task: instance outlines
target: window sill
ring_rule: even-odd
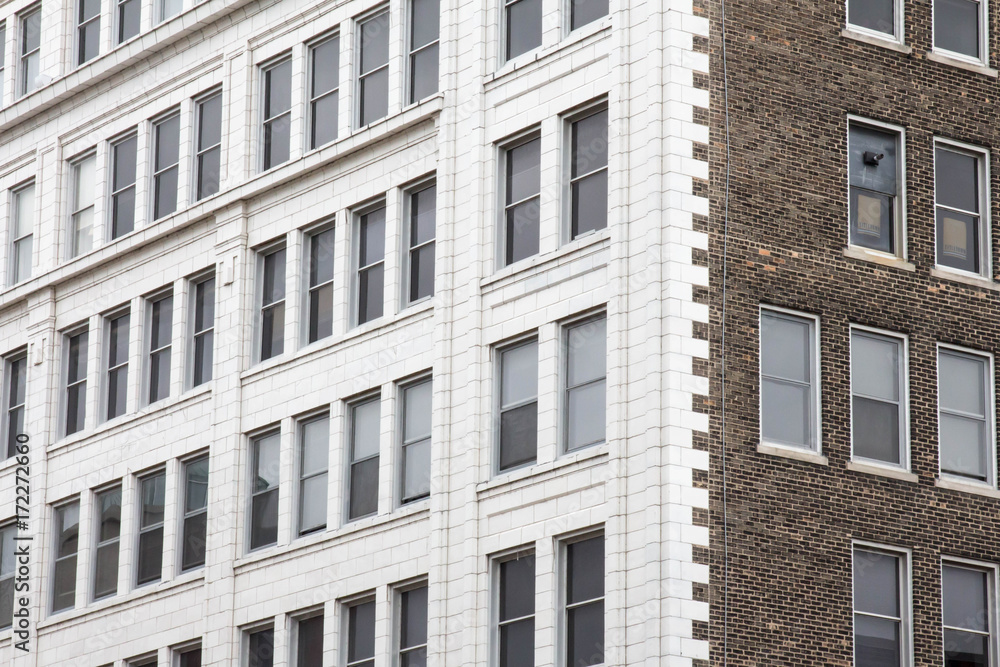
[[[825,466],[829,464],[827,457],[817,452],[779,445],[774,445],[761,442],[757,447],[758,453],[782,457],[804,462],[812,463]]]
[[[503,493],[510,491],[512,486],[516,486],[521,482],[533,484],[540,481],[542,476],[554,477],[563,472],[566,467],[579,465],[585,467],[602,463],[609,456],[609,446],[607,442],[599,445],[589,447],[577,452],[562,455],[553,461],[538,463],[515,469],[509,472],[499,473],[493,479],[477,484],[476,491],[478,495],[491,496],[494,492]]]
[[[981,63],[970,62],[950,55],[935,51],[927,51],[926,56],[928,61],[939,63],[981,74],[994,78],[998,78],[998,70],[987,66]]]
[[[989,279],[960,273],[951,270],[938,267],[931,268],[930,275],[933,277],[952,281],[968,285],[996,291],[1000,291],[1000,286]]]
[[[569,242],[554,251],[524,259],[502,268],[491,276],[484,278],[480,281],[480,290],[484,292],[497,288],[506,280],[518,275],[526,273],[532,270],[540,270],[560,262],[570,256],[577,254],[583,255],[592,250],[601,250],[610,240],[610,232],[609,227]]]
[[[847,469],[851,471],[885,477],[913,483],[919,483],[919,477],[915,474],[902,469],[870,462],[865,462],[856,460],[848,461]]]
[[[1000,492],[994,487],[987,484],[944,477],[935,480],[935,486],[939,488],[962,492],[994,498],[1000,499]]]
[[[881,47],[907,55],[912,54],[912,47],[906,45],[889,37],[883,37],[858,31],[849,27],[842,29],[841,34],[843,37],[868,44]]]
[[[915,271],[915,265],[901,258],[890,256],[854,246],[849,246],[844,249],[844,256],[849,258],[856,259],[911,272]]]

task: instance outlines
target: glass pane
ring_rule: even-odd
[[[385,208],[380,208],[361,216],[360,225],[360,243],[359,266],[364,267],[383,260],[385,255]]]
[[[201,648],[188,651],[181,654],[179,667],[202,667]]]
[[[327,284],[310,292],[309,319],[309,343],[313,342],[332,335],[333,314],[332,310],[333,298],[333,284]]]
[[[13,575],[16,566],[15,549],[15,543],[14,539],[16,533],[15,526],[9,525],[0,531],[0,576]]]
[[[606,412],[605,381],[596,382],[570,390],[568,397],[568,435],[567,448],[571,450],[588,445],[603,442],[605,438]]]
[[[75,593],[77,557],[73,555],[55,563],[53,582],[53,612],[74,607],[75,601]]]
[[[527,554],[500,563],[499,621],[504,621],[534,614],[535,596],[535,554]]]
[[[430,436],[432,419],[432,383],[428,381],[406,387],[404,394],[404,441],[408,442]]]
[[[427,647],[422,647],[424,648],[415,649],[402,654],[400,661],[400,667],[426,667],[427,663]]]
[[[567,581],[566,586],[567,604],[573,604],[603,597],[605,588],[604,545],[604,536],[600,535],[582,541],[570,543],[566,546],[567,564]]]
[[[280,476],[280,436],[277,432],[258,439],[254,441],[254,480],[253,491],[258,492],[278,487]]]
[[[348,663],[374,657],[375,631],[375,603],[372,601],[350,607],[349,612],[348,647]]]
[[[17,440],[17,436],[24,433],[24,406],[9,411],[8,416],[7,450],[6,455],[8,457],[16,455]]]
[[[945,667],[989,667],[990,663],[989,654],[989,636],[944,629]]]
[[[608,0],[573,0],[571,14],[571,29],[575,29],[592,22],[610,13]]]
[[[116,144],[113,149],[114,166],[113,177],[113,189],[116,191],[134,183],[136,178],[136,160],[137,138],[133,136],[123,141]]]
[[[322,615],[298,621],[297,654],[297,667],[321,667],[322,663],[324,628],[324,617]]]
[[[11,627],[13,619],[14,589],[14,579],[11,577],[0,582],[0,628],[6,628]]]
[[[86,384],[79,384],[69,388],[67,394],[67,417],[66,434],[70,435],[84,428],[85,424],[86,390]]]
[[[143,479],[141,483],[142,502],[140,527],[146,527],[162,523],[164,519],[165,475],[159,474],[152,477]]]
[[[170,348],[155,353],[151,356],[150,363],[149,394],[149,402],[152,403],[165,398],[169,396],[170,390]]]
[[[766,376],[806,382],[811,382],[811,349],[812,321],[776,315],[768,312],[761,312],[761,373]]]
[[[128,362],[129,333],[129,327],[130,315],[125,315],[110,320],[109,368]]]
[[[37,88],[40,62],[40,56],[37,51],[32,54],[25,56],[22,61],[22,81],[23,93],[27,93]]]
[[[538,393],[538,345],[536,340],[531,342],[504,350],[501,354],[501,407],[506,406],[536,397]]]
[[[195,307],[195,331],[200,332],[206,329],[214,326],[214,301],[215,281],[213,277],[198,284],[196,288]]]
[[[939,420],[941,469],[948,472],[985,480],[988,468],[986,458],[987,449],[985,434],[985,423],[981,420],[960,417],[942,413]]]
[[[578,667],[602,664],[604,660],[604,600],[574,608],[567,611],[567,665]]]
[[[895,224],[893,214],[893,196],[866,190],[852,186],[850,196],[850,232],[852,244],[888,253],[895,252],[894,236],[895,232]]]
[[[537,402],[533,402],[502,413],[500,428],[500,448],[499,465],[500,471],[536,460],[537,442]]]
[[[31,234],[33,225],[35,204],[35,190],[34,185],[21,190],[16,193],[16,208],[14,237],[20,237],[26,235]]]
[[[214,339],[213,331],[198,336],[195,341],[195,354],[194,385],[197,386],[212,379],[212,350]]]
[[[221,93],[199,102],[198,150],[202,151],[221,142],[222,98]]]
[[[411,194],[410,209],[410,247],[435,239],[436,211],[436,184]]]
[[[32,251],[33,247],[32,238],[30,236],[19,241],[14,244],[15,263],[14,278],[14,283],[20,282],[29,278],[31,274],[32,260]]]
[[[339,37],[334,37],[313,47],[311,64],[312,68],[312,96],[315,97],[339,87],[339,60],[340,42]]]
[[[603,170],[586,177],[572,184],[572,234],[574,238],[587,232],[607,228],[608,206],[608,178],[607,171]]]
[[[507,265],[538,254],[539,250],[540,231],[539,226],[539,201],[537,197],[507,209],[506,222],[506,261]]]
[[[172,337],[172,295],[155,301],[151,305],[151,349],[157,349],[169,345]]]
[[[430,491],[431,440],[427,439],[419,442],[410,444],[404,447],[403,501],[414,500],[428,495]]]
[[[980,28],[979,24],[980,16],[980,3],[968,0],[934,0],[934,40],[936,48],[944,49],[965,55],[974,58],[980,58],[979,40]]]
[[[939,351],[939,401],[942,408],[979,416],[985,416],[985,382],[987,361],[982,358]]]
[[[855,667],[900,667],[901,651],[899,629],[899,623],[896,621],[855,614]]]
[[[69,256],[74,257],[82,253],[89,252],[92,248],[92,235],[94,216],[94,208],[91,207],[74,214],[72,221],[72,236],[70,240],[71,247]]]
[[[979,242],[979,221],[978,217],[938,208],[937,213],[937,263],[946,266],[975,273],[979,272],[979,261],[980,257]]]
[[[936,203],[969,212],[979,212],[978,189],[978,159],[971,155],[941,148],[935,150],[935,183]],[[936,6],[940,7],[940,2],[946,2],[950,0],[936,0]],[[952,0],[965,4],[967,0]]]
[[[852,387],[854,392],[871,397],[894,401],[899,401],[899,371],[900,341],[859,333],[853,333],[851,341]]]
[[[359,325],[378,318],[382,316],[384,303],[384,266],[380,263],[362,271],[359,276]]]
[[[316,148],[337,139],[338,133],[338,116],[339,92],[334,92],[326,95],[312,103],[311,113],[312,117],[312,140],[311,147]]]
[[[301,475],[304,476],[326,470],[328,466],[329,442],[329,418],[325,417],[302,423],[302,446]]]
[[[356,461],[379,453],[380,425],[380,400],[376,399],[354,406],[352,412],[352,461]]]
[[[581,119],[572,124],[572,157],[571,176],[575,178],[607,166],[608,162],[608,113],[606,109]],[[592,2],[595,0],[579,0],[578,1]],[[574,3],[574,10],[578,4]]]
[[[900,464],[900,417],[898,405],[855,396],[852,400],[853,439],[854,455],[895,464]]]
[[[327,473],[305,479],[301,483],[301,499],[299,532],[303,533],[324,527],[326,523],[328,488]]]
[[[409,297],[411,302],[434,295],[435,254],[436,243],[430,243],[410,252],[410,293]]]
[[[264,149],[264,170],[272,167],[283,163],[289,159],[290,153],[290,114],[285,114],[265,124]]]
[[[41,31],[41,11],[37,10],[23,16],[22,53],[28,53],[40,47]]]
[[[108,378],[108,406],[107,419],[112,419],[125,413],[127,406],[127,366],[124,366],[110,372]]]
[[[118,238],[133,231],[134,227],[135,213],[135,188],[131,187],[113,196],[113,202],[112,238]]]
[[[310,253],[309,282],[310,286],[314,286],[331,281],[333,277],[334,245],[334,229],[328,229],[310,236]]]
[[[86,378],[87,368],[87,352],[88,336],[86,332],[69,337],[69,368],[68,381],[72,383]]]
[[[220,179],[220,169],[221,149],[217,147],[204,153],[198,157],[198,194],[197,196],[199,200],[218,192]]]
[[[182,10],[182,0],[161,0],[160,17],[162,21],[177,14]]]
[[[890,35],[895,34],[894,7],[894,0],[849,0],[848,7],[848,20],[850,24]]]
[[[439,83],[439,46],[435,44],[425,48],[411,56],[411,93],[410,102],[414,103],[432,95],[438,91]]]
[[[94,597],[98,598],[115,594],[117,590],[117,583],[119,571],[119,541],[96,548],[96,561]]]
[[[519,0],[507,6],[507,60],[512,59],[542,45],[542,0]]]
[[[943,618],[946,626],[985,632],[989,631],[988,576],[987,571],[944,565],[942,571]]]
[[[388,68],[384,68],[378,71],[368,75],[361,80],[361,125],[365,126],[386,116],[388,112]]]
[[[163,538],[163,526],[140,534],[139,539],[137,577],[137,585],[159,580],[162,572]]]
[[[291,59],[271,67],[266,71],[265,77],[264,119],[270,119],[291,109]]]
[[[602,317],[569,328],[567,333],[568,371],[568,385],[573,386],[596,379],[606,377],[606,347],[607,333],[606,318]]]
[[[74,212],[93,204],[96,194],[96,156],[91,156],[75,164],[74,169]]]
[[[500,637],[499,656],[500,667],[534,667],[534,618],[528,618],[523,620],[500,627]]]
[[[97,507],[99,523],[98,538],[99,542],[120,537],[122,494],[121,487],[117,487],[99,495],[97,499]]]
[[[276,543],[277,537],[278,507],[278,489],[275,488],[267,492],[256,495],[252,498],[251,537],[251,550]]]
[[[266,629],[250,634],[249,639],[249,667],[273,667],[274,650],[273,647],[273,629]]]
[[[207,518],[207,513],[203,512],[189,517],[184,520],[183,531],[182,558],[181,564],[182,570],[186,570],[204,565],[205,561]]]
[[[439,35],[440,0],[412,0],[412,17],[410,46],[411,51],[437,40]]]
[[[263,310],[262,317],[261,362],[283,353],[284,331],[284,303]]]
[[[388,63],[389,51],[389,33],[390,21],[388,12],[385,12],[366,21],[361,24],[361,39],[360,43],[361,55],[361,74],[367,73]]]
[[[157,124],[155,134],[156,138],[155,152],[155,171],[159,172],[167,167],[179,163],[179,143],[180,115],[163,120]]]
[[[763,439],[770,442],[775,442],[808,448],[812,448],[811,420],[812,400],[810,388],[806,386],[790,384],[766,379],[762,381],[761,394],[761,426]]]
[[[185,512],[190,512],[207,507],[208,478],[209,470],[209,462],[208,457],[188,463],[185,467],[186,480],[185,495]]]
[[[352,464],[350,474],[350,519],[376,514],[378,507],[378,475],[379,457],[374,457],[358,463]]]
[[[427,644],[428,588],[424,586],[401,593],[401,616],[400,645],[401,649]]]
[[[855,549],[853,559],[854,575],[854,610],[883,616],[898,617],[900,612],[899,600],[900,594],[900,584],[899,580],[900,562],[899,557],[879,552]]]
[[[511,204],[538,194],[540,190],[540,139],[535,139],[507,150],[506,157],[506,203]],[[526,2],[534,0],[520,0],[520,2]]]
[[[140,0],[127,0],[119,5],[119,37],[118,42],[121,43],[132,38],[139,34],[140,26],[140,13],[141,9]]]
[[[155,176],[155,202],[154,219],[158,219],[177,210],[178,169],[175,167]]]

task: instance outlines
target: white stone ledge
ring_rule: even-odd
[[[1000,499],[1000,492],[994,487],[983,483],[979,483],[944,477],[935,480],[935,486],[939,488],[968,493],[987,497]]]
[[[914,483],[919,482],[919,477],[915,474],[902,469],[859,461],[852,460],[848,462],[847,469],[856,472],[880,476]]]
[[[829,464],[827,457],[817,452],[776,445],[760,442],[756,448],[759,453],[787,458],[805,462],[813,463],[824,466]]]

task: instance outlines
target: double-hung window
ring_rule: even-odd
[[[389,41],[390,13],[386,10],[358,23],[359,46],[358,97],[359,95],[358,126],[363,127],[388,115],[389,67]]]
[[[96,155],[92,153],[71,164],[72,180],[71,184],[72,192],[71,197],[72,207],[69,231],[67,241],[67,258],[73,258],[92,249],[93,243],[93,229],[95,212],[96,184]]]
[[[273,667],[274,661],[274,631],[272,627],[267,627],[247,633],[247,643],[248,667]]]
[[[608,113],[606,105],[570,121],[570,143],[571,153],[569,178],[571,218],[571,239],[588,233],[606,228],[608,215]]]
[[[193,285],[192,295],[194,316],[193,331],[192,386],[196,387],[212,379],[213,369],[215,282],[215,277],[211,276],[200,280]]]
[[[290,58],[269,66],[263,70],[263,169],[267,170],[288,160],[290,156],[291,85],[292,62]]]
[[[854,667],[884,667],[888,665],[907,667],[911,665],[911,644],[908,553],[873,547],[856,545],[853,552]]]
[[[533,667],[535,650],[535,556],[533,552],[521,552],[514,556],[502,559],[495,563],[497,588],[496,614],[497,624],[495,631],[496,663],[499,667]]]
[[[993,484],[994,452],[992,359],[986,356],[943,347],[938,347],[938,387],[940,468],[942,473]]]
[[[65,416],[65,434],[70,435],[79,431],[85,427],[88,344],[88,332],[85,330],[67,334],[65,338],[66,371]]]
[[[518,143],[511,144],[502,148],[504,205],[502,243],[503,250],[502,257],[505,266],[539,253],[540,237],[540,155],[541,141],[537,135],[532,135]],[[523,3],[534,0],[518,0]]]
[[[152,300],[148,303],[149,315],[149,334],[147,368],[148,403],[153,403],[168,397],[170,393],[170,378],[172,331],[173,294],[169,293]]]
[[[338,135],[339,81],[339,69],[340,39],[339,35],[333,35],[311,46],[310,51],[310,66],[311,70],[309,115],[311,128],[310,139],[310,148],[315,149],[336,139]]]
[[[153,219],[155,220],[175,212],[177,207],[179,167],[180,129],[180,113],[175,113],[157,122],[153,125],[154,145],[154,161],[153,190],[154,202]]]
[[[401,454],[402,469],[401,474],[401,502],[405,504],[430,495],[431,439],[432,415],[432,380],[427,378],[402,387],[403,408]]]
[[[949,268],[980,275],[988,275],[989,255],[989,241],[986,166],[986,153],[939,141],[935,144],[935,191],[937,264]]]
[[[503,9],[505,33],[504,42],[504,60],[508,61],[541,46],[542,42],[543,9],[542,0],[504,0]]]
[[[196,101],[196,112],[197,134],[195,165],[196,171],[196,187],[195,200],[199,201],[218,192],[220,185],[222,119],[222,92],[218,91]]]
[[[97,600],[117,593],[118,587],[119,562],[122,508],[122,487],[118,485],[97,494],[95,498],[96,520],[95,554],[93,594],[93,599]]]
[[[11,627],[13,622],[13,608],[15,588],[15,574],[16,570],[15,543],[16,528],[14,524],[9,524],[0,528],[0,630]]]
[[[323,613],[319,613],[295,619],[296,641],[295,658],[294,667],[322,667],[323,660],[324,617]]]
[[[272,545],[277,542],[280,470],[280,433],[276,431],[253,438],[251,445],[251,478],[250,523],[249,534],[250,550]]]
[[[895,41],[902,41],[902,0],[847,0],[847,23],[850,29]]]
[[[607,320],[603,314],[599,317],[570,325],[565,330],[565,356],[566,362],[564,402],[566,450],[571,451],[604,442],[606,435],[606,394]]]
[[[408,254],[406,259],[408,266],[406,279],[407,285],[405,301],[409,304],[434,295],[436,216],[436,184],[431,183],[409,193],[409,225],[407,231]]]
[[[538,339],[530,339],[499,350],[499,403],[497,469],[501,472],[535,462],[537,454],[538,388]]]
[[[129,350],[129,336],[130,314],[126,312],[109,316],[105,319],[106,341],[106,419],[110,420],[125,413],[127,409],[127,397]]]
[[[762,308],[760,314],[760,404],[761,438],[763,442],[817,451],[819,444],[819,422],[817,320],[781,311]]]
[[[583,667],[604,664],[604,601],[605,589],[604,534],[579,539],[565,543],[564,636],[567,666]]]
[[[101,0],[77,0],[77,44],[76,65],[81,65],[99,55],[100,45]]]
[[[284,350],[285,280],[286,260],[286,248],[280,247],[269,251],[262,256],[262,297],[259,313],[259,325],[260,337],[259,360],[263,361],[282,354]]]
[[[209,458],[205,456],[184,463],[184,491],[182,528],[181,571],[187,571],[201,566],[205,563],[207,528],[207,511],[209,464]]]
[[[2,104],[5,90],[4,83],[6,76],[5,58],[6,46],[6,21],[0,21],[0,44],[4,44],[4,48],[0,48],[0,104]]]
[[[357,310],[357,324],[360,325],[381,317],[384,309],[385,240],[386,232],[386,209],[384,205],[377,208],[358,215]]]
[[[302,535],[321,530],[326,527],[327,519],[329,436],[330,423],[328,414],[300,422],[299,490],[298,517],[298,534]]]
[[[942,587],[944,661],[945,667],[994,667],[998,664],[996,620],[996,567],[947,560],[942,563]]]
[[[332,335],[333,325],[333,291],[335,231],[333,227],[328,227],[308,235],[309,268],[308,287],[308,329],[307,342],[312,343]]]
[[[933,23],[934,49],[946,52],[950,55],[983,64],[987,59],[987,31],[988,20],[986,13],[986,0],[933,0]]]
[[[131,232],[135,227],[136,196],[137,137],[133,135],[114,142],[111,146],[111,171],[112,175],[111,212],[111,239],[113,240]]]
[[[140,28],[141,0],[116,0],[117,39],[117,43],[121,44],[139,34]]]
[[[849,241],[851,245],[899,256],[905,254],[902,229],[903,205],[902,130],[888,129],[851,121],[849,125],[848,147],[849,195]]]
[[[570,29],[573,30],[593,22],[609,14],[609,0],[571,0],[570,13]]]
[[[55,558],[52,582],[52,613],[72,608],[75,604],[77,573],[77,557],[79,537],[79,500],[54,508],[54,554]]]
[[[347,607],[347,656],[346,667],[375,667],[375,617],[376,605],[374,599],[369,599],[362,602],[354,603]]]
[[[905,366],[905,339],[856,328],[851,331],[851,380],[852,440],[854,457],[906,467],[907,409]]]
[[[427,663],[428,592],[428,588],[425,582],[420,586],[404,590],[399,593],[399,638],[398,667],[424,667]]]
[[[36,206],[35,195],[36,189],[33,182],[27,185],[11,191],[11,205],[10,209],[11,223],[10,227],[11,249],[9,254],[10,260],[10,272],[8,284],[13,285],[28,279],[31,275],[33,247],[33,230]]]
[[[440,0],[411,0],[410,32],[409,37],[409,103],[414,103],[437,92],[439,85],[439,42]]]
[[[139,479],[139,529],[137,555],[136,586],[159,581],[162,575],[164,536],[165,501],[165,472],[160,472]]]
[[[22,353],[10,357],[5,360],[3,417],[2,422],[4,427],[2,432],[5,442],[3,456],[8,458],[16,455],[18,442],[17,437],[24,432],[27,368],[27,355]]]
[[[20,95],[26,95],[37,88],[40,63],[41,22],[42,15],[40,4],[20,15],[20,36],[19,65]],[[136,3],[140,0],[132,0]]]
[[[379,484],[380,436],[381,401],[378,395],[350,406],[350,432],[348,476],[349,491],[348,498],[348,521],[375,514],[378,510]]]

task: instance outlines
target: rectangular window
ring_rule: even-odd
[[[607,227],[608,209],[608,112],[606,107],[602,107],[588,115],[572,120],[570,130],[571,156],[570,175],[571,239]]]
[[[54,553],[55,557],[53,577],[52,609],[53,613],[74,607],[77,576],[77,560],[79,529],[79,502],[75,501],[54,509],[55,536]]]
[[[604,603],[605,587],[604,534],[565,544],[565,636],[566,665],[577,667],[604,664]]]
[[[308,235],[309,261],[308,310],[308,342],[312,343],[332,335],[333,327],[333,293],[335,229],[330,227]]]
[[[9,284],[14,285],[28,279],[31,275],[32,265],[33,235],[33,226],[35,215],[35,186],[32,182],[30,185],[11,191],[11,234],[10,269]]]
[[[359,216],[358,229],[359,246],[358,263],[358,314],[357,321],[360,325],[383,316],[384,301],[384,268],[386,225],[386,208],[382,206]]]
[[[436,216],[436,184],[431,184],[409,194],[409,203],[408,254],[407,258],[408,268],[407,282],[408,288],[406,296],[407,302],[411,304],[434,295]]]
[[[263,70],[263,169],[267,170],[288,160],[290,156],[291,83],[291,59],[273,65]]]
[[[65,352],[67,360],[67,378],[65,404],[66,408],[65,434],[70,435],[79,431],[85,427],[88,331],[83,331],[67,335],[65,339]]]
[[[934,48],[965,58],[981,62],[986,60],[983,46],[985,42],[987,21],[985,14],[986,2],[982,0],[933,0],[933,22]]]
[[[500,375],[498,471],[503,471],[535,462],[537,450],[538,390],[538,343],[536,338],[501,350],[499,367]]]
[[[136,586],[160,580],[162,575],[165,501],[165,472],[160,472],[139,480],[140,506]]]
[[[853,552],[854,651],[856,667],[880,667],[884,665],[910,665],[909,593],[907,553],[903,552],[892,552],[874,548],[855,546]]]
[[[15,525],[11,524],[0,528],[0,630],[11,627],[13,620],[13,608],[15,588],[16,560],[15,555],[15,542],[16,530]]]
[[[276,544],[277,540],[280,468],[280,433],[276,431],[256,438],[252,442],[251,506],[250,511],[250,549],[252,550]]]
[[[133,135],[111,144],[112,178],[111,239],[113,240],[133,231],[135,225],[136,191],[137,137]],[[136,3],[140,0],[129,0]]]
[[[347,663],[347,667],[374,667],[375,663],[375,600],[368,601],[354,604],[348,607]]]
[[[115,487],[97,494],[95,500],[96,521],[95,554],[95,566],[93,600],[117,594],[122,510],[122,486]]]
[[[902,232],[902,169],[901,132],[868,126],[852,121],[849,126],[849,177],[850,245],[902,256],[903,245]]]
[[[302,422],[300,426],[299,487],[299,521],[298,534],[302,535],[326,528],[327,516],[329,435],[330,424],[328,414],[317,418]]]
[[[140,26],[141,0],[117,0],[117,43],[121,44],[139,34]]]
[[[497,563],[497,614],[496,643],[498,651],[498,667],[533,667],[535,650],[535,554],[529,552],[518,554],[513,558],[503,560]]]
[[[358,85],[359,89],[359,126],[363,127],[388,115],[389,55],[389,38],[390,16],[388,11],[384,11],[358,24],[360,64]]]
[[[935,194],[937,253],[937,265],[978,274],[987,273],[988,255],[988,229],[982,214],[987,210],[985,203],[985,165],[984,154],[955,147],[949,144],[938,143],[935,147]]]
[[[95,211],[96,185],[96,154],[90,154],[71,165],[72,179],[72,206],[68,244],[67,258],[75,257],[91,250],[93,245],[93,230]]]
[[[901,38],[898,27],[901,23],[900,18],[902,10],[899,0],[848,0],[847,9],[847,23],[853,29],[871,33],[899,41]]]
[[[271,251],[262,256],[262,300],[260,308],[260,362],[284,353],[285,279],[286,259],[286,249],[282,247]]]
[[[310,52],[311,77],[310,82],[310,104],[309,111],[311,124],[310,147],[315,149],[336,139],[338,135],[339,73],[340,35],[335,35],[312,46]]]
[[[905,368],[905,344],[903,339],[854,328],[851,333],[852,440],[853,456],[906,467],[906,442],[907,406]]]
[[[297,638],[295,667],[322,667],[324,628],[324,618],[323,613],[305,618],[301,618],[296,621]]]
[[[201,646],[184,649],[178,651],[178,667],[202,667],[202,655]]]
[[[504,0],[505,43],[505,60],[509,60],[542,46],[542,25],[543,13],[542,0]]]
[[[425,667],[427,663],[428,590],[428,589],[426,585],[402,591],[399,596],[400,605],[399,610],[399,667]]]
[[[4,48],[0,48],[0,104],[3,104],[4,88],[4,83],[6,76],[5,62],[6,42],[6,21],[0,21],[0,44],[4,45]]]
[[[402,440],[401,503],[406,503],[426,497],[430,494],[431,441],[432,415],[432,380],[428,378],[402,388]]]
[[[157,12],[160,23],[180,13],[183,4],[182,0],[158,0],[158,5]]]
[[[995,665],[997,660],[995,604],[995,568],[945,561],[942,566],[943,637],[944,643],[945,667],[990,666]]]
[[[77,56],[76,65],[81,65],[97,56],[100,49],[100,30],[101,0],[78,0],[77,5]]]
[[[176,211],[178,187],[180,135],[180,114],[176,114],[155,123],[153,127],[154,145],[154,204],[153,219],[157,220]]]
[[[41,6],[36,6],[20,16],[20,63],[19,67],[20,87],[20,94],[25,95],[37,89],[40,61],[41,21]]]
[[[946,348],[938,348],[938,383],[940,466],[943,473],[974,479],[992,484],[993,468],[992,404],[992,364],[989,357],[966,353]]]
[[[193,335],[193,371],[192,386],[196,387],[211,380],[213,376],[215,277],[210,277],[195,283],[193,291],[194,330]]]
[[[762,309],[760,316],[760,403],[761,437],[765,442],[813,450],[818,449],[818,355],[816,345],[817,320],[780,312]]]
[[[575,30],[578,28],[593,22],[609,14],[609,0],[571,0],[571,30]]]
[[[153,403],[168,397],[170,393],[170,373],[171,357],[173,294],[167,294],[149,302],[149,344],[147,365],[149,374],[147,379],[148,391],[148,403]]]
[[[415,103],[439,91],[439,40],[440,0],[411,0],[411,8],[409,46],[409,103]]]
[[[129,356],[129,335],[130,313],[126,313],[106,318],[107,339],[106,356],[107,391],[106,396],[106,419],[110,420],[125,413],[127,409],[127,384]]]
[[[564,424],[567,452],[604,442],[606,435],[606,415],[607,321],[604,315],[596,318],[573,324],[565,329],[566,370],[565,375],[565,420]]]
[[[205,562],[207,529],[207,504],[209,465],[209,460],[207,456],[184,463],[184,488],[181,563],[181,571],[186,571],[203,566]]]
[[[349,500],[348,517],[352,520],[374,514],[378,511],[378,495],[380,440],[380,397],[376,397],[350,406],[351,420],[349,459]]]
[[[273,667],[274,661],[274,643],[273,628],[267,628],[248,633],[248,667]]]
[[[540,235],[540,139],[536,136],[521,143],[504,148],[502,152],[504,167],[504,205],[503,262],[504,266],[538,254]],[[536,0],[519,0],[519,2],[533,2]]]
[[[5,440],[4,451],[4,456],[8,458],[16,454],[18,442],[17,436],[24,433],[24,427],[27,369],[27,354],[21,354],[5,359],[5,400],[3,420]]]
[[[196,157],[196,201],[217,193],[220,185],[222,116],[222,95],[221,91],[199,100],[196,104],[197,132]]]

